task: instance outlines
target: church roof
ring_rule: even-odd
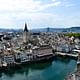
[[[24,31],[28,32],[27,24],[25,22],[25,26]]]

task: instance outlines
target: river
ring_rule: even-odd
[[[30,64],[27,64],[23,66],[18,67],[11,69],[9,69],[3,72],[0,72],[0,80],[64,80],[68,74],[69,74],[75,70],[76,66],[76,60],[65,58],[63,59],[59,57],[58,57],[52,61],[46,62],[42,62]]]

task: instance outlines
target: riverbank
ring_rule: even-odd
[[[77,69],[75,70],[76,71],[68,75],[68,77],[64,80],[80,80],[80,65],[77,65]]]
[[[1,73],[0,71],[0,80],[6,80],[4,79],[9,80],[27,80],[25,79],[30,80],[64,80],[67,75],[73,71],[74,71],[74,70],[76,67],[76,60],[70,58],[66,58],[56,57],[51,61],[46,61],[38,62],[30,64],[25,64],[20,66],[16,68],[9,68]]]
[[[0,70],[3,69],[4,69],[4,70],[8,68],[11,68],[15,67],[15,68],[22,65],[26,64],[30,64],[34,63],[32,64],[39,62],[45,62],[52,61],[53,60],[55,56],[52,54],[50,55],[41,57],[28,61],[24,62],[20,63],[22,62],[18,63],[17,62],[13,64],[9,64],[5,66],[0,66]],[[5,64],[5,63],[4,62],[4,64]]]

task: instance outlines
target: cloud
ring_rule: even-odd
[[[29,0],[0,0],[0,11],[13,11],[11,12],[16,11],[27,11],[27,12],[31,11],[35,11],[39,10],[37,11],[42,10],[49,7],[56,6],[60,4],[60,2],[55,2],[47,4],[43,4],[41,1]]]
[[[60,2],[54,2],[56,3],[52,3],[44,5],[43,8],[54,7],[54,6],[58,6],[62,3]]]
[[[28,28],[30,29],[34,28],[47,27],[56,27],[54,26],[59,27],[64,27],[64,25],[67,26],[72,26],[79,25],[80,23],[79,18],[80,20],[80,17],[76,16],[77,15],[73,16],[62,16],[55,14],[47,12],[49,13],[44,12],[46,13],[42,12],[36,12],[30,13],[22,12],[20,13],[14,13],[10,14],[12,13],[6,13],[8,14],[5,13],[0,15],[0,27],[4,28],[2,27],[9,28],[15,28],[13,29],[17,28],[16,29],[22,28],[23,30],[24,26],[24,23],[27,22],[28,24]]]
[[[57,0],[52,0],[52,2],[55,2]]]
[[[73,19],[68,17],[68,18],[66,17],[65,19],[63,15],[62,16],[58,13],[55,12],[57,14],[54,14],[54,12],[53,8],[54,10],[56,6],[58,10],[59,7],[59,10],[66,5],[67,6],[72,6],[66,2],[67,0],[66,1],[60,0],[51,0],[47,3],[44,2],[44,0],[0,0],[0,27],[11,28],[22,28],[24,27],[24,23],[26,22],[28,23],[30,27],[28,28],[32,29],[30,28],[44,27],[58,25],[58,24],[61,25],[65,25],[70,24],[68,25],[72,24],[71,25],[74,23],[75,25],[75,22],[77,23],[79,24],[79,21],[77,22],[77,18],[75,21],[75,17]],[[50,10],[50,12],[47,12],[47,10]]]
[[[67,4],[63,6],[67,7],[72,7],[76,5],[73,4]]]
[[[58,5],[61,3],[57,1],[48,3],[43,3],[43,1],[37,0],[0,0],[0,27],[4,28],[2,27],[8,28],[12,28],[12,26],[16,26],[14,27],[18,26],[17,29],[18,27],[21,28],[22,27],[25,21],[30,23],[30,22],[34,25],[35,24],[39,25],[37,24],[41,25],[39,24],[46,24],[44,22],[45,20],[48,24],[48,21],[51,22],[50,17],[51,19],[53,15],[49,13],[43,13],[42,11],[46,10],[47,8],[59,6]],[[38,22],[38,23],[35,22],[39,21]]]
[[[2,27],[9,28],[16,28],[14,27],[19,28],[23,28],[24,27],[24,23],[27,22],[30,27],[28,28],[30,29],[34,27],[35,28],[40,27],[44,27],[42,26],[47,27],[48,25],[52,25],[58,20],[58,16],[54,14],[50,13],[46,13],[40,12],[30,13],[22,12],[20,13],[16,13],[12,14],[14,13],[10,14],[12,13],[6,13],[8,14],[5,13],[0,15],[0,27],[4,28]]]
[[[36,1],[35,3],[33,0],[0,0],[0,11],[26,11],[24,10],[28,11],[33,10],[37,8],[39,6],[40,2]]]

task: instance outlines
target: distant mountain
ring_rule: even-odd
[[[47,28],[35,29],[30,30],[33,32],[80,32],[80,27],[73,27],[69,28]]]
[[[50,27],[46,28],[35,29],[29,30],[32,32],[80,32],[80,27],[76,27],[66,28],[48,28]],[[21,29],[16,29],[18,30],[14,29],[0,29],[0,32],[17,32],[24,31]]]
[[[1,27],[0,32],[15,32],[22,31],[22,29],[16,29],[18,30],[14,29],[2,29]]]
[[[64,28],[42,28],[40,29],[33,29],[29,31],[36,32],[62,32]]]
[[[80,27],[70,27],[72,28],[68,28],[67,31],[70,32],[80,32]]]

